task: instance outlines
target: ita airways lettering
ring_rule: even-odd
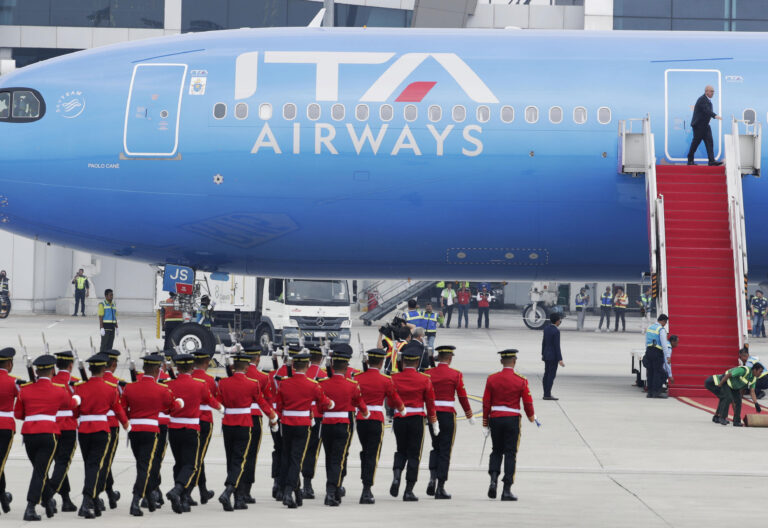
[[[359,100],[363,102],[384,102],[393,98],[397,101],[420,102],[437,83],[429,81],[412,82],[396,94],[396,90],[428,59],[436,61],[472,101],[479,103],[499,103],[497,97],[470,66],[454,53],[406,53],[396,58],[378,78],[372,79],[372,83]],[[262,59],[264,64],[295,64],[315,66],[315,101],[339,101],[340,65],[376,65],[391,62],[396,53],[388,52],[265,51]],[[235,85],[235,100],[247,99],[255,94],[258,87],[260,51],[241,53],[236,60]]]

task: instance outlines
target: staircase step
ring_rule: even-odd
[[[663,165],[661,164],[656,166],[657,174],[669,174],[688,175],[703,174],[707,175],[718,174],[725,175],[725,168],[723,165],[717,166],[712,166],[699,164],[695,165],[675,164],[669,164]]]
[[[724,175],[714,174],[701,174],[694,176],[683,174],[663,174],[660,178],[657,171],[657,187],[661,188],[661,187],[672,184],[682,184],[694,186],[701,184],[727,184]]]
[[[710,230],[717,231],[724,228],[729,234],[727,224],[728,219],[726,214],[721,220],[710,219],[706,217],[696,218],[687,218],[669,217],[669,212],[665,212],[665,226],[668,233],[671,230],[692,230],[706,232]]]

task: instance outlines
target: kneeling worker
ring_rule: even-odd
[[[719,398],[718,408],[711,421],[725,425],[729,424],[727,419],[729,408],[733,404],[733,425],[738,427],[743,426],[741,418],[742,389],[748,388],[758,414],[762,411],[755,394],[756,381],[762,375],[764,368],[756,356],[751,356],[743,366],[730,369],[723,376],[717,375],[712,376],[705,381],[705,387]]]

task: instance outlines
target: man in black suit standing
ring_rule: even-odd
[[[558,327],[561,323],[561,315],[558,313],[551,313],[550,318],[551,324],[546,326],[543,331],[542,350],[542,359],[545,364],[545,370],[543,380],[544,400],[558,400],[558,398],[552,396],[551,392],[558,366],[564,367],[560,346],[560,332]]]
[[[721,120],[721,116],[714,113],[711,99],[714,94],[714,88],[709,85],[706,86],[704,95],[700,96],[695,105],[691,122],[691,127],[693,131],[693,138],[688,155],[688,165],[694,165],[694,157],[696,150],[703,139],[706,148],[710,166],[719,166],[723,163],[715,160],[712,133],[709,123],[712,118]]]

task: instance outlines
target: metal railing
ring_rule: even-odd
[[[656,208],[656,228],[658,231],[658,245],[657,249],[658,259],[658,273],[660,277],[658,295],[656,301],[657,313],[662,314],[660,313],[669,314],[667,288],[668,283],[667,278],[666,236],[665,233],[665,220],[664,197],[661,195],[652,202],[651,208]]]

